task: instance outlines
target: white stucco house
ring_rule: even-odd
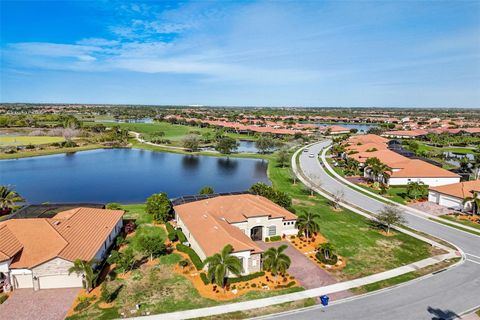
[[[233,246],[233,254],[242,260],[243,267],[243,274],[247,274],[261,270],[262,256],[263,251],[254,241],[264,241],[267,237],[297,234],[296,222],[297,216],[282,207],[263,197],[249,194],[229,195],[216,197],[174,206],[175,216],[178,227],[182,230],[191,246],[197,253],[202,260],[221,251],[225,245],[229,244]]]
[[[68,270],[76,259],[100,262],[106,257],[107,252],[122,228],[124,211],[89,208],[77,208],[57,213],[53,218],[42,218],[12,219],[0,222],[0,282],[5,290],[29,288],[36,290],[54,288],[83,287],[83,275],[74,273],[68,275]]]
[[[429,201],[437,204],[454,210],[466,212],[470,212],[473,210],[473,206],[471,202],[464,203],[464,200],[473,196],[474,193],[480,193],[480,180],[475,180],[473,181],[468,181],[451,184],[446,185],[437,187],[430,187],[428,199]]]

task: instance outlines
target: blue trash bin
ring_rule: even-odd
[[[328,306],[329,301],[329,297],[327,295],[323,295],[320,297],[321,303],[324,306]]]

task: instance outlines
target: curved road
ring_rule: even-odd
[[[408,222],[407,226],[432,235],[453,243],[464,251],[466,258],[465,262],[455,267],[432,276],[410,282],[400,286],[338,303],[334,302],[324,310],[321,306],[289,312],[268,317],[273,319],[289,319],[293,317],[297,320],[306,319],[337,319],[348,320],[369,319],[390,320],[455,319],[460,315],[480,305],[480,237],[421,217],[412,212],[406,211],[404,215]],[[333,194],[339,191],[344,192],[344,201],[373,213],[377,212],[383,208],[385,204],[364,194],[354,190],[330,176],[320,164],[318,156],[322,149],[330,144],[330,140],[311,145],[308,152],[302,152],[300,156],[300,168],[307,177],[316,185]],[[310,153],[315,154],[313,158],[308,157]]]

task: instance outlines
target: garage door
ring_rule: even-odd
[[[14,288],[18,289],[29,288],[33,288],[33,282],[32,275],[30,274],[15,274],[17,275],[12,275],[13,284]]]
[[[73,272],[70,276],[67,274],[63,275],[39,276],[39,289],[59,288],[82,287],[82,278]]]
[[[440,199],[439,204],[448,208],[461,209],[462,201],[457,199],[441,196]]]

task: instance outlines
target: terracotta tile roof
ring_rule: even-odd
[[[460,176],[452,172],[436,166],[418,159],[408,161],[405,166],[400,170],[392,173],[391,176],[392,178],[409,177],[419,178],[438,177],[460,177]]]
[[[372,149],[382,150],[386,150],[389,148],[388,147],[386,143],[364,143],[366,144],[356,145],[357,144],[348,145],[346,146],[346,150],[350,151],[365,152],[368,150],[374,150]]]
[[[0,226],[0,261],[8,260],[15,256],[23,247],[22,245],[9,229],[5,223]]]
[[[298,217],[288,211],[265,198],[259,196],[245,194],[247,195],[239,195],[221,196],[213,198],[180,205],[173,207],[176,213],[189,230],[191,234],[206,255],[209,256],[219,252],[226,244],[230,244],[234,247],[234,252],[249,250],[253,252],[263,252],[249,236],[245,234],[238,228],[229,223],[246,222],[248,217],[268,216],[272,218],[281,218],[287,220],[294,220]]]
[[[480,192],[480,180],[475,180],[471,181],[468,181],[451,184],[435,187],[431,187],[428,189],[444,194],[459,198],[464,199],[468,197],[472,197],[474,191]]]
[[[368,134],[364,135],[358,135],[350,137],[347,141],[348,144],[354,144],[379,143],[386,143],[390,140],[383,137],[377,135],[371,134]]]
[[[4,242],[4,235],[8,235],[3,229],[7,229],[23,248],[20,255],[16,255],[10,266],[12,268],[32,268],[53,258],[60,257],[70,261],[77,259],[92,260],[114,227],[124,214],[122,210],[109,210],[89,208],[78,208],[61,212],[51,219],[40,218],[24,219],[13,219],[0,222],[0,253],[11,249],[13,239]],[[14,244],[15,248],[18,248],[18,244]]]
[[[362,152],[354,154],[347,156],[357,160],[362,163],[364,163],[370,158],[377,158],[383,163],[393,169],[404,168],[408,162],[413,161],[408,158],[401,155],[393,151],[385,149],[386,150],[381,150],[370,152]]]
[[[95,255],[115,226],[122,217],[125,211],[119,210],[114,210],[90,208],[78,208],[57,214],[51,221],[53,226],[66,240],[69,244],[60,252],[59,256],[67,260],[73,261],[74,259],[91,260]]]
[[[415,129],[417,130],[406,130],[390,131],[384,132],[383,135],[388,136],[402,136],[415,137],[424,135],[428,134],[428,131],[420,129]]]

